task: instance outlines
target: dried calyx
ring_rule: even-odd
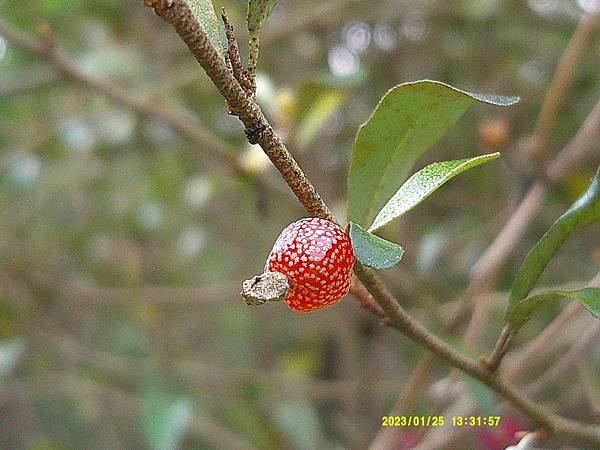
[[[279,301],[283,300],[289,289],[290,285],[288,278],[284,274],[277,272],[265,272],[243,282],[241,295],[247,305],[260,305],[270,301]]]

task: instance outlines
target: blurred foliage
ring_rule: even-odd
[[[155,117],[116,105],[99,93],[61,76],[51,64],[0,39],[0,449],[142,448],[202,448],[366,448],[424,350],[392,330],[382,327],[350,298],[335,307],[309,315],[296,315],[282,305],[245,308],[238,294],[242,280],[262,270],[264,260],[281,229],[304,214],[257,149],[247,144],[239,123],[228,115],[223,101],[173,31],[139,2],[62,0],[0,0],[0,17],[19,29],[39,36],[39,28],[49,24],[59,46],[87,73],[107,79],[153,102],[194,118],[205,131],[235,150],[257,177],[273,180],[273,189],[261,189],[251,180],[238,178],[210,149],[198,148]],[[432,329],[439,329],[468,282],[470,269],[504,223],[528,183],[529,162],[518,146],[532,131],[552,73],[580,17],[582,1],[451,0],[301,1],[281,0],[263,28],[257,98],[297,159],[341,220],[345,211],[348,165],[355,133],[387,90],[398,83],[424,78],[436,79],[470,91],[520,95],[522,103],[509,109],[474,106],[416,166],[501,150],[503,162],[461,175],[405,218],[385,228],[384,238],[402,243],[406,252],[400,264],[382,275],[407,308]],[[596,168],[592,163],[557,185],[501,276],[481,348],[490,348],[501,326],[510,281],[529,248],[586,187]],[[597,34],[580,62],[567,103],[560,109],[548,153],[553,155],[568,142],[597,101],[600,78],[600,43]],[[596,224],[570,239],[540,280],[544,286],[581,285],[598,271],[599,228]],[[596,410],[585,392],[597,389],[593,374],[600,372],[600,352],[586,354],[579,368],[585,383],[562,382],[542,400],[566,415],[589,419]],[[554,348],[531,375],[541,372],[590,325],[587,317],[577,317],[557,339]],[[421,395],[413,413],[426,414],[449,400],[447,389],[435,383]],[[245,1],[214,2],[217,12],[225,4],[245,54]],[[536,334],[561,309],[558,304],[545,307],[522,331],[518,344]],[[490,448],[475,430],[460,437],[460,448]],[[507,425],[524,422],[513,410],[502,410]],[[490,438],[505,446],[512,439],[500,431]],[[446,376],[449,368],[438,365],[432,379]],[[413,438],[403,435],[399,447]]]

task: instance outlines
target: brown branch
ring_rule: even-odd
[[[350,293],[356,297],[361,308],[371,311],[374,315],[383,320],[385,319],[385,315],[383,311],[379,305],[375,301],[372,296],[362,283],[354,275],[351,285],[350,289]]]
[[[546,159],[546,151],[559,108],[563,102],[574,77],[576,68],[592,35],[600,21],[600,14],[585,14],[580,21],[556,68],[551,84],[544,98],[534,132],[529,141],[532,143],[533,155],[540,167],[540,180],[532,185],[507,223],[487,250],[474,266],[472,272],[473,276],[471,284],[476,286],[496,277],[504,263],[522,237],[525,231],[541,207],[549,189],[548,182],[557,183],[572,169],[583,161],[595,146],[600,134],[600,101],[595,107],[571,142],[557,155],[548,168],[545,167]],[[482,301],[475,304],[475,308],[465,334],[467,343],[472,343],[478,339],[483,325],[486,321],[488,302]],[[509,349],[512,337],[504,328],[490,357],[484,360],[490,370],[496,370]],[[483,295],[488,291],[481,289],[478,294]]]
[[[496,276],[503,264],[519,242],[523,234],[542,206],[550,187],[548,183],[557,183],[565,177],[595,149],[600,135],[600,100],[590,113],[582,126],[572,140],[561,151],[551,163],[545,173],[546,179],[538,181],[531,186],[515,212],[491,245],[473,268],[474,276],[472,281],[477,283]],[[511,339],[509,335],[507,342],[499,342],[495,345],[496,350],[489,359],[492,363],[489,369],[496,370],[499,366],[509,347]],[[473,339],[480,334],[480,325],[485,322],[483,317],[473,317],[466,333]],[[507,336],[501,335],[498,339],[503,339]]]
[[[562,332],[565,325],[577,315],[586,311],[578,301],[571,301],[553,321],[549,324],[530,342],[521,350],[516,354],[515,359],[516,363],[511,365],[510,367],[502,372],[504,376],[511,381],[516,380],[526,372],[532,365],[537,360],[542,358],[546,349],[550,348],[549,342]],[[600,287],[600,273],[586,284],[591,287]]]
[[[226,62],[231,69],[235,78],[236,78],[247,94],[253,97],[255,96],[255,85],[250,79],[245,69],[244,69],[233,27],[230,23],[224,7],[223,6],[221,16],[223,21],[228,44],[226,58]]]
[[[146,4],[152,7],[156,13],[172,25],[223,96],[234,114],[238,116],[245,126],[250,142],[259,143],[298,199],[311,216],[333,220],[333,216],[330,211],[285,146],[266,119],[257,103],[248,95],[227,67],[225,62],[214,48],[200,26],[195,20],[189,7],[181,0],[167,2],[167,0],[146,0]]]
[[[227,101],[232,110],[244,124],[250,139],[255,137],[299,199],[311,215],[333,220],[331,213],[264,116],[258,105],[245,92],[211,44],[202,29],[196,22],[187,4],[182,0],[146,0],[147,4],[153,7],[157,14],[173,25],[178,33]],[[496,392],[513,403],[518,409],[528,416],[535,425],[573,437],[577,437],[600,446],[600,431],[594,426],[574,422],[549,413],[539,406],[526,399],[518,392],[474,361],[456,352],[446,343],[431,333],[420,323],[412,318],[400,305],[371,270],[357,264],[354,269],[356,274],[385,313],[389,324],[449,363],[484,383]]]

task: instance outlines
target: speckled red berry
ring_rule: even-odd
[[[338,302],[348,294],[350,286],[355,258],[348,234],[332,222],[317,218],[306,218],[293,223],[284,229],[275,244],[267,260],[265,271],[279,272],[287,276],[291,287],[284,300],[291,309],[306,312],[312,311]]]

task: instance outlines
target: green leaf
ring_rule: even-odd
[[[262,25],[271,13],[277,3],[277,0],[248,0],[247,22],[249,34],[249,49],[248,70],[249,76],[254,76],[258,60],[259,50],[259,42]]]
[[[499,157],[501,153],[494,153],[471,158],[434,163],[427,166],[411,176],[398,190],[394,195],[379,212],[369,230],[371,232],[382,227],[393,220],[399,217],[423,201],[445,183],[460,173]]]
[[[192,406],[190,401],[186,399],[176,399],[162,391],[157,389],[151,389],[144,394],[141,416],[143,428],[145,434],[150,448],[154,450],[172,450],[180,447],[187,425],[192,419]]]
[[[355,255],[359,262],[367,266],[377,269],[386,269],[395,266],[402,258],[404,251],[400,245],[381,238],[370,233],[355,223],[350,223],[350,237]]]
[[[567,291],[561,290],[548,291],[539,293],[528,297],[520,301],[510,308],[507,315],[507,321],[512,331],[517,332],[529,319],[536,308],[550,301],[556,301],[565,298],[569,298],[577,300],[596,317],[600,319],[600,288],[583,288],[583,289]]]
[[[554,222],[548,230],[528,253],[518,271],[512,286],[509,304],[509,310],[528,295],[550,261],[571,233],[595,222],[600,220],[600,167],[591,184],[587,190],[565,213]]]
[[[221,23],[216,14],[211,0],[184,0],[191,10],[193,15],[204,30],[212,44],[223,58],[225,54],[225,48],[223,42],[221,31]]]
[[[519,99],[515,97],[504,97],[474,94],[459,90],[440,82],[426,80],[398,85],[386,93],[366,123],[359,129],[354,146],[348,181],[348,214],[349,220],[367,227],[380,209],[402,184],[416,160],[449,130],[472,103],[481,102],[503,106],[514,105]]]

